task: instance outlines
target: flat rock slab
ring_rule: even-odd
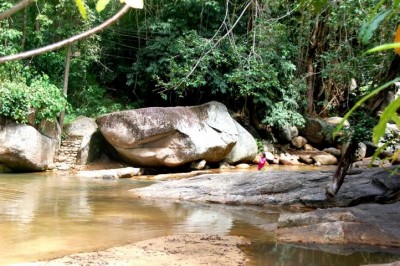
[[[392,174],[386,169],[359,169],[350,171],[338,195],[332,200],[328,200],[325,195],[325,188],[332,181],[333,171],[277,172],[256,172],[217,174],[209,174],[178,180],[162,181],[147,187],[130,190],[139,197],[152,198],[162,198],[175,199],[198,202],[208,202],[238,205],[252,205],[286,207],[294,207],[306,210],[310,208],[327,208],[303,213],[281,213],[276,227],[271,227],[279,241],[303,244],[356,245],[395,247],[400,247],[400,205],[398,201],[400,193],[400,177]]]
[[[229,204],[262,205],[269,205],[289,207],[321,208],[353,206],[362,203],[385,203],[397,201],[400,188],[400,178],[396,175],[391,176],[388,170],[380,168],[376,169],[355,170],[350,172],[338,194],[333,200],[328,200],[325,195],[325,188],[332,181],[333,171],[310,171],[254,172],[231,173],[217,174],[206,174],[186,179],[162,181],[151,186],[130,190],[139,197],[152,198],[161,198],[178,199],[199,202],[208,202]]]
[[[88,178],[103,179],[110,179],[129,178],[135,176],[141,175],[143,171],[144,170],[140,168],[126,167],[125,168],[109,169],[100,170],[84,171],[80,171],[76,173],[77,178],[78,177]]]
[[[281,214],[279,218],[276,232],[278,241],[288,242],[328,244],[349,244],[400,247],[400,203],[380,205],[376,204],[363,204],[355,207],[322,209],[303,213],[289,213]]]

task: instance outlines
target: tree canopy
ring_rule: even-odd
[[[72,107],[66,114],[71,117],[82,114],[94,117],[103,113],[116,110],[154,105],[160,106],[191,105],[216,100],[223,102],[232,110],[239,112],[255,126],[303,125],[305,116],[324,116],[343,115],[360,98],[396,76],[397,56],[391,52],[364,54],[370,48],[392,42],[397,27],[394,15],[400,1],[381,1],[377,4],[372,0],[350,1],[262,1],[182,0],[173,2],[160,0],[145,1],[144,9],[121,8],[119,1],[76,1],[80,9],[70,0],[38,0],[29,5],[30,1],[5,0],[0,5],[0,37],[0,54],[2,58],[55,44],[60,45],[51,51],[40,55],[25,54],[22,60],[0,64],[0,79],[3,84],[29,83],[30,75],[46,76],[49,83],[57,87],[62,88],[66,49],[54,50],[66,44],[73,43],[68,101]],[[368,115],[373,116],[380,103],[380,99],[370,104]],[[86,19],[81,18],[82,6],[86,13]],[[107,23],[114,18],[113,25]]]

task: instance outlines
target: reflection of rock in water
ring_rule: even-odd
[[[232,226],[233,221],[231,216],[227,213],[221,213],[213,211],[207,210],[196,210],[188,216],[185,224],[188,228],[188,232],[205,233],[222,233],[229,232]]]
[[[3,202],[0,210],[0,214],[5,214],[8,220],[13,221],[19,222],[22,224],[28,224],[32,222],[36,215],[39,208],[39,204],[41,196],[36,187],[41,184],[39,180],[33,180],[33,181],[21,186],[18,182],[9,182],[5,188],[3,186],[0,190],[0,202]]]

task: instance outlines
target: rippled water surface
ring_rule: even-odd
[[[50,174],[0,174],[0,265],[47,259],[78,252],[104,249],[109,247],[176,233],[214,233],[245,236],[253,243],[246,251],[251,258],[251,265],[355,265],[400,260],[400,253],[395,250],[380,250],[363,247],[311,247],[277,244],[272,233],[265,230],[277,221],[280,211],[254,207],[227,206],[218,204],[204,204],[158,200],[148,200],[132,197],[129,189],[150,185],[152,181],[128,179],[118,180],[104,180],[88,179]]]

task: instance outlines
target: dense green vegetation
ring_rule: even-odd
[[[257,1],[185,0],[177,1],[147,0],[143,10],[132,10],[117,23],[98,34],[74,44],[69,79],[67,117],[72,118],[78,115],[95,117],[104,113],[123,109],[150,106],[196,105],[212,100],[220,101],[258,128],[262,125],[279,126],[286,124],[302,125],[305,116],[342,116],[360,98],[396,76],[400,59],[391,52],[364,54],[366,50],[379,44],[392,42],[396,26],[395,12],[384,12],[398,6],[398,1],[380,1],[381,5],[374,12],[377,2],[372,0],[324,1]],[[99,15],[95,10],[95,1],[86,1],[88,15],[86,20],[82,19],[72,0],[38,0],[26,9],[0,22],[0,56],[12,54],[36,48],[67,38],[97,25],[114,14],[122,6],[118,1],[112,1]],[[23,122],[27,113],[33,109],[41,110],[37,118],[51,118],[65,106],[64,97],[54,89],[62,90],[64,79],[66,48],[23,60],[0,64],[0,113]],[[366,119],[373,117],[383,97],[379,96],[368,103]],[[6,10],[19,1],[7,0],[0,3],[0,12]],[[380,13],[382,20],[377,23],[376,18]]]

